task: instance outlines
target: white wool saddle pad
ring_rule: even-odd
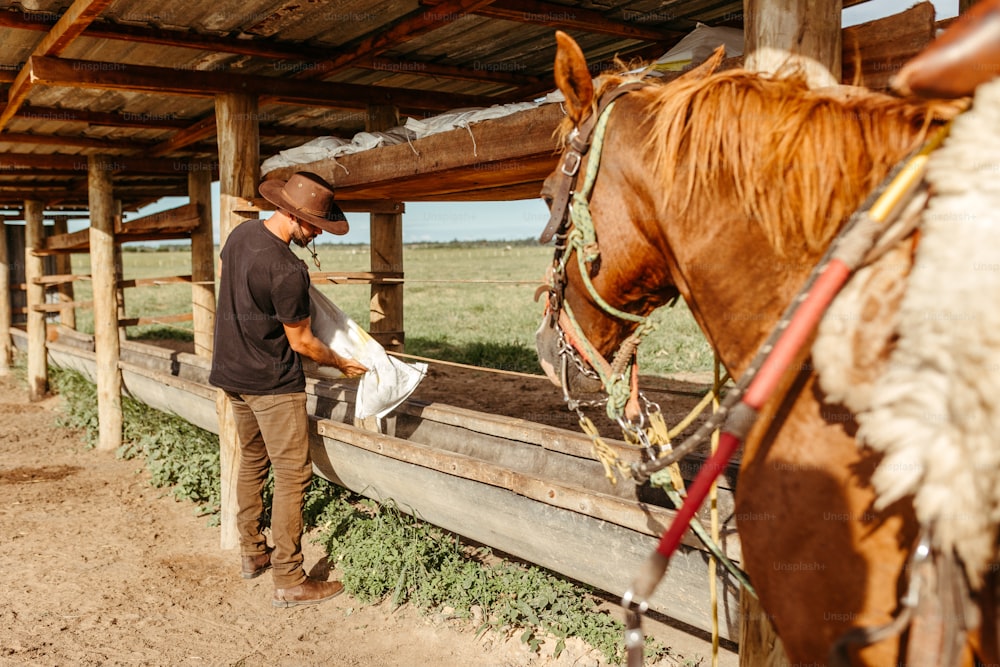
[[[922,214],[920,239],[911,270],[898,271],[901,283],[882,282],[881,297],[893,307],[872,310],[878,317],[869,320],[865,313],[875,300],[873,278],[867,270],[858,273],[823,321],[813,356],[827,399],[844,403],[857,414],[859,442],[884,454],[873,479],[881,508],[903,498],[911,498],[919,521],[930,530],[934,546],[960,556],[973,589],[979,586],[991,562],[995,562],[1000,510],[1000,79],[978,88],[972,109],[958,117],[945,144],[930,157],[926,179],[932,197]],[[875,332],[876,348],[850,350],[849,332],[858,336],[860,331]],[[876,370],[861,378],[842,368],[867,368]],[[867,362],[858,362],[858,354],[868,355]]]

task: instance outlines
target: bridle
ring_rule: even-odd
[[[605,402],[608,416],[641,441],[644,407],[640,402],[645,400],[638,391],[638,371],[634,360],[639,341],[654,328],[648,317],[625,312],[611,305],[598,293],[590,279],[591,268],[599,257],[599,248],[589,206],[590,198],[599,167],[606,127],[616,99],[647,84],[639,81],[630,81],[613,88],[600,97],[595,112],[571,133],[559,168],[550,207],[550,218],[540,238],[542,244],[556,238],[554,254],[547,287],[549,317],[559,336],[560,381],[567,406],[582,416],[581,407],[598,405]],[[610,364],[597,350],[580,327],[565,297],[567,264],[575,254],[581,277],[590,296],[602,311],[618,319],[637,324],[634,332],[622,342]],[[568,374],[571,364],[586,377],[599,381],[607,394],[607,399],[584,401],[572,398],[568,386]],[[582,175],[580,168],[588,151],[591,156]]]
[[[764,404],[777,389],[780,380],[806,345],[817,321],[851,274],[862,264],[884,228],[883,224],[898,208],[899,201],[922,175],[922,162],[947,134],[945,128],[906,160],[896,166],[843,227],[775,327],[718,410],[681,444],[664,456],[633,465],[632,475],[638,482],[676,462],[701,443],[716,429],[721,429],[720,444],[695,479],[682,506],[639,579],[622,597],[628,620],[627,646],[630,665],[642,664],[641,616],[648,606],[647,599],[663,575],[689,523],[717,477],[749,432]],[[638,339],[649,329],[648,319],[616,309],[600,297],[589,278],[589,267],[600,255],[588,204],[600,160],[604,129],[616,98],[643,85],[636,81],[616,88],[600,98],[596,112],[571,134],[559,171],[548,223],[539,240],[544,243],[557,238],[548,288],[548,314],[560,337],[561,383],[568,406],[580,413],[581,402],[572,400],[567,387],[568,365],[573,362],[586,376],[599,378],[608,394],[607,415],[647,443],[640,429],[625,418],[625,404],[637,394],[637,372],[634,360]],[[577,254],[581,277],[593,301],[608,314],[638,324],[634,334],[623,342],[609,365],[584,335],[564,298],[567,281],[566,266],[571,255]],[[867,628],[859,636],[851,633],[835,646],[835,653],[847,644],[866,645],[887,634],[897,634],[910,618],[908,610],[886,626]],[[592,149],[582,185],[578,187],[582,157]],[[908,609],[916,604],[911,600],[905,605]]]

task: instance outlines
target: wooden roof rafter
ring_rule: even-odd
[[[34,120],[50,120],[62,122],[80,123],[97,126],[145,129],[173,129],[184,130],[203,119],[174,118],[156,114],[103,112],[61,107],[41,107],[28,104],[23,104],[13,117]],[[296,136],[313,137],[330,135],[329,131],[319,129],[269,123],[261,123],[260,128],[261,137],[286,136]],[[54,135],[31,135],[35,136],[56,136]],[[0,104],[0,110],[5,108]]]
[[[113,0],[76,0],[38,43],[32,53],[32,57],[60,55]],[[30,65],[26,64],[16,76],[8,93],[7,103],[0,116],[0,131],[2,131],[26,99],[33,83],[30,70]]]
[[[538,0],[496,0],[488,5],[478,8],[470,13],[489,18],[502,19],[515,22],[537,24],[559,29],[610,35],[615,37],[662,43],[679,41],[687,32],[650,28],[632,23],[616,21],[607,18],[599,11]],[[438,6],[442,0],[419,0],[423,5]]]
[[[317,61],[314,67],[296,73],[295,77],[301,79],[320,79],[353,66],[358,62],[380,54],[392,48],[450,23],[455,19],[490,4],[496,0],[442,0],[437,5],[414,11],[391,25],[375,31],[353,44],[347,46],[333,57]]]
[[[86,174],[88,170],[86,155],[19,153],[1,153],[0,158],[0,175],[16,173],[19,169],[60,170],[81,174]],[[191,168],[191,160],[184,158],[153,158],[130,156],[111,156],[111,164],[115,173],[124,172],[136,174],[162,175],[166,174],[179,176],[187,173]]]
[[[255,40],[211,35],[158,28],[94,22],[87,28],[86,37],[242,55],[265,59],[300,62],[314,62],[329,59],[330,50],[300,45],[288,45],[270,40]],[[383,71],[403,70],[411,74],[445,78],[520,86],[533,84],[535,78],[516,73],[478,69],[413,60],[365,57],[354,64],[358,68]],[[0,11],[0,26],[28,30],[45,30],[53,21],[25,18],[20,12]],[[18,72],[0,70],[0,83],[13,81]]]
[[[496,99],[475,95],[450,94],[446,96],[427,91],[320,81],[298,81],[293,79],[254,75],[240,75],[227,72],[194,70],[180,71],[171,68],[37,56],[31,56],[24,70],[33,84],[129,91],[149,94],[212,97],[221,92],[254,93],[271,101],[287,104],[344,109],[364,109],[372,103],[393,103],[402,108],[420,110],[441,111],[460,106],[480,106],[492,104]]]
[[[147,152],[155,143],[132,139],[126,142],[88,137],[27,133],[16,133],[6,132],[0,134],[0,143],[15,143],[37,145],[69,146],[83,148],[90,148],[105,151],[118,151]]]
[[[472,72],[467,68],[405,60],[395,60],[378,56],[383,52],[453,21],[456,16],[473,14],[587,30],[638,39],[661,40],[674,36],[669,33],[634,25],[617,24],[604,18],[599,12],[573,9],[571,13],[562,5],[521,0],[422,0],[424,7],[398,20],[386,30],[381,30],[362,39],[352,48],[330,57],[328,51],[300,45],[292,46],[265,40],[250,40],[206,35],[197,33],[92,21],[100,11],[94,11],[101,3],[78,0],[74,7],[90,9],[86,20],[73,21],[64,42],[86,30],[87,37],[131,41],[236,53],[261,57],[316,61],[297,75],[302,78],[324,77],[334,71],[350,67],[390,71],[403,67],[410,74],[501,83],[519,89],[520,99],[547,90],[551,86],[537,78],[504,71],[483,69]],[[214,117],[210,115],[191,124],[176,121],[163,124],[182,130],[173,136],[151,147],[146,145],[126,147],[127,151],[163,155],[182,150],[214,135]],[[2,12],[0,16],[0,25],[31,30],[44,29],[46,22],[15,12]],[[477,102],[454,101],[457,106],[484,106],[496,100],[483,99]],[[261,103],[290,101],[265,95]],[[262,135],[281,134],[279,127],[268,131],[263,128]],[[84,147],[106,148],[96,140]],[[31,83],[41,83],[41,77],[29,75]],[[100,70],[102,64],[90,63],[85,66]],[[30,59],[21,72],[33,69]],[[47,35],[55,35],[60,32],[53,26]],[[41,137],[36,143],[49,143],[50,139]],[[390,101],[405,110],[405,105],[396,100]],[[86,61],[81,61],[77,67],[83,71]],[[69,11],[56,24],[64,23]],[[310,136],[319,136],[330,132],[320,132]],[[64,79],[64,85],[73,85]]]

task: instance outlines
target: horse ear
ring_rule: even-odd
[[[720,65],[725,56],[725,45],[720,45],[706,61],[686,72],[677,79],[680,80],[697,80],[705,78],[715,72]]]
[[[557,50],[554,71],[555,82],[565,98],[565,106],[569,117],[575,125],[579,125],[591,110],[594,97],[594,87],[583,53],[579,46],[569,35],[561,31],[556,31]]]

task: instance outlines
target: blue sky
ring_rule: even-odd
[[[404,242],[445,242],[455,240],[519,240],[539,235],[548,217],[547,209],[540,199],[510,202],[442,203],[407,203],[403,221]],[[843,26],[849,26],[903,11],[915,3],[908,0],[871,0],[862,4],[847,8],[843,13]],[[369,220],[367,214],[348,214],[351,229],[347,235],[335,237],[327,235],[320,237],[319,242],[369,243]],[[184,204],[185,198],[167,198],[125,218],[130,219]],[[939,20],[956,15],[958,0],[933,0]],[[212,189],[217,240],[219,214],[218,183],[214,183]]]

